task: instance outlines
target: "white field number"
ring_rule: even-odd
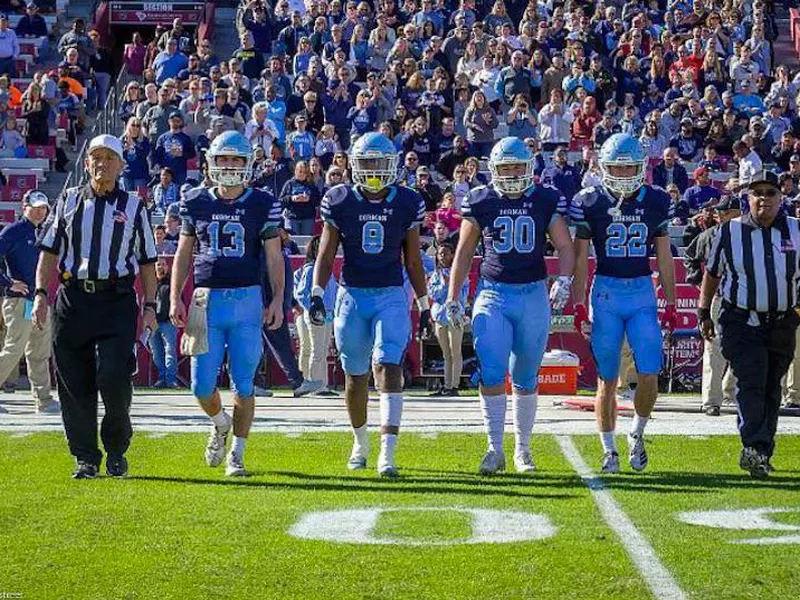
[[[730,543],[749,545],[800,544],[800,526],[783,523],[774,520],[770,515],[785,513],[800,513],[800,508],[758,508],[754,509],[722,510],[682,512],[677,515],[678,520],[689,524],[729,530],[744,531],[762,531],[783,532],[783,534],[770,537],[752,538],[734,540]]]
[[[440,508],[426,507],[398,507],[394,508],[371,508],[339,510],[307,513],[289,530],[289,534],[297,538],[351,544],[426,546],[437,546],[463,544],[490,544],[526,542],[546,539],[556,535],[556,528],[546,515],[516,511],[444,507]],[[381,514],[395,511],[458,512],[471,516],[472,535],[468,538],[431,540],[399,539],[378,536],[374,532]]]

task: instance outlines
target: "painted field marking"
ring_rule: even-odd
[[[800,532],[800,526],[792,525],[778,522],[767,516],[773,514],[800,512],[800,508],[757,508],[752,509],[698,511],[681,512],[676,515],[677,519],[688,524],[729,530],[746,531],[769,531]],[[744,545],[781,545],[800,544],[800,534],[768,537],[733,540],[729,543]]]
[[[515,543],[541,540],[555,536],[557,529],[546,515],[515,511],[465,508],[459,507],[374,507],[359,509],[348,509],[306,513],[287,532],[295,538],[354,544],[422,546],[437,546],[491,543]],[[421,540],[378,537],[373,533],[382,513],[397,511],[442,511],[466,513],[472,516],[472,536],[465,539],[441,540]]]
[[[661,562],[654,549],[613,497],[610,491],[604,485],[602,479],[591,470],[581,456],[572,439],[568,436],[556,436],[562,453],[590,490],[593,499],[604,520],[616,534],[636,568],[656,598],[660,600],[686,600],[688,597],[673,576]]]

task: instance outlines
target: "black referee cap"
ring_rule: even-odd
[[[758,184],[769,184],[779,189],[780,189],[780,185],[778,175],[774,171],[763,169],[754,174],[748,186],[750,188]]]

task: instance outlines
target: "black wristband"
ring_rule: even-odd
[[[34,296],[38,296],[39,295],[44,296],[46,300],[48,297],[48,292],[46,289],[42,288],[36,288],[34,292]]]
[[[144,310],[149,309],[153,310],[153,312],[157,312],[157,306],[155,302],[145,302],[143,306]]]
[[[709,308],[705,308],[699,307],[697,310],[698,321],[702,322],[707,320],[711,320],[711,311]]]

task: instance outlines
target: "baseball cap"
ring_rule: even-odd
[[[792,154],[790,158],[790,162],[800,162],[800,154]]]
[[[780,189],[779,180],[777,175],[774,171],[763,169],[754,174],[747,188],[751,188],[758,184],[769,184]]]
[[[709,173],[709,169],[704,166],[703,166],[696,168],[693,172],[693,177],[695,180],[699,177],[703,175],[707,175]]]
[[[682,125],[686,124],[693,125],[693,121],[692,118],[688,117],[684,117],[680,120],[680,124]]]
[[[416,173],[417,176],[422,175],[429,175],[430,173],[428,167],[424,166],[421,166],[417,168]]]
[[[38,5],[34,2],[31,1],[26,3],[26,8],[38,8]]]
[[[0,13],[0,21],[3,20],[8,20],[8,15],[5,13]]]
[[[721,199],[717,203],[713,205],[713,208],[718,211],[736,210],[740,209],[740,205],[739,200],[732,195],[728,194],[721,197]]]
[[[102,134],[93,138],[90,143],[87,151],[87,155],[91,155],[92,151],[102,148],[108,149],[114,152],[120,159],[124,161],[124,154],[122,144],[119,138],[106,134]]]
[[[22,204],[35,208],[44,207],[49,207],[50,205],[47,196],[42,192],[38,190],[30,190],[23,195]]]

